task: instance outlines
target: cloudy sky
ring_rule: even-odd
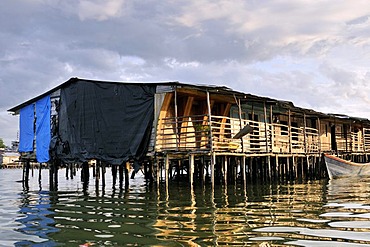
[[[1,0],[0,16],[0,136],[8,146],[11,140],[17,140],[18,117],[9,115],[6,110],[62,83],[72,77],[119,81],[177,81],[189,83],[223,85],[248,93],[291,101],[297,106],[314,109],[318,111],[341,113],[353,116],[370,118],[370,9],[368,0],[320,0],[314,1],[304,0],[147,0]]]

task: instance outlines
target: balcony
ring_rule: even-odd
[[[286,153],[293,154],[315,153],[319,152],[319,137],[318,130],[313,128],[295,127],[290,127],[286,125],[275,123],[271,124],[267,123],[221,116],[212,116],[209,122],[209,115],[191,115],[193,116],[172,117],[160,119],[159,127],[157,131],[156,146],[156,151],[160,152],[165,151],[183,151],[198,152],[210,151],[221,152],[244,153],[258,153],[262,154],[275,153]],[[254,130],[240,139],[232,139],[248,123]]]

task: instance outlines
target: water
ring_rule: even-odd
[[[43,170],[43,181],[39,183],[37,174],[30,178],[29,190],[23,190],[22,183],[16,181],[21,179],[21,169],[0,171],[0,246],[223,246],[227,245],[240,246],[370,246],[370,179],[342,179],[331,181],[326,180],[303,183],[274,184],[270,185],[250,185],[244,186],[236,184],[226,186],[218,185],[212,190],[210,186],[195,185],[193,190],[184,184],[170,183],[167,190],[163,184],[159,188],[146,186],[142,177],[131,180],[128,190],[112,189],[108,172],[105,191],[96,190],[94,177],[90,181],[88,190],[84,191],[79,178],[65,180],[63,169],[59,174],[58,192],[48,192],[48,170]]]

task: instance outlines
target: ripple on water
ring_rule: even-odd
[[[125,246],[129,245],[152,246],[187,246],[191,245],[212,246],[257,244],[268,246],[276,244],[280,246],[288,245],[307,246],[369,246],[364,243],[370,241],[370,211],[369,183],[365,181],[354,181],[339,182],[315,181],[299,184],[293,182],[289,184],[249,184],[245,189],[239,184],[209,186],[195,185],[193,192],[187,185],[170,182],[167,189],[161,182],[158,186],[146,186],[143,179],[130,180],[130,186],[126,189],[111,189],[111,179],[107,171],[105,191],[97,190],[92,176],[87,191],[82,191],[81,181],[78,175],[73,179],[65,180],[63,170],[60,174],[58,190],[49,192],[47,174],[43,174],[42,186],[38,182],[37,177],[30,177],[30,190],[22,191],[22,184],[13,182],[21,177],[21,172],[9,171],[0,171],[0,185],[3,189],[0,193],[0,246],[12,246],[16,244],[22,246],[42,245],[49,246],[58,245],[77,246],[92,242],[97,246]],[[347,184],[357,184],[353,188]]]
[[[339,228],[349,228],[366,229],[370,229],[370,221],[337,221],[335,222],[331,222],[330,221],[329,226]]]
[[[325,229],[312,229],[296,227],[263,227],[265,228],[254,229],[253,231],[259,232],[278,233],[295,233],[301,235],[325,238],[340,239],[346,240],[363,241],[370,241],[370,234],[367,232],[360,232],[339,230]]]

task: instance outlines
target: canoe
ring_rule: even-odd
[[[331,179],[342,177],[351,177],[370,176],[370,163],[357,163],[342,159],[338,157],[332,155],[326,154],[324,154],[324,157],[329,177]]]

